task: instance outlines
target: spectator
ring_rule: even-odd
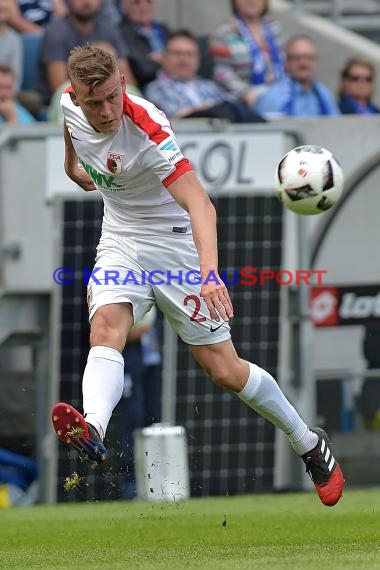
[[[122,499],[133,499],[136,495],[133,444],[133,433],[135,429],[144,427],[160,421],[161,415],[161,356],[156,325],[156,310],[154,306],[140,321],[133,326],[129,334],[126,347],[123,352],[125,360],[125,376],[123,396],[119,405],[120,428],[123,452],[121,457],[122,461],[124,477],[122,493]]]
[[[154,80],[161,66],[162,56],[165,46],[168,34],[168,29],[164,24],[160,23],[154,19],[157,8],[157,0],[122,0],[122,20],[120,26],[123,37],[129,51],[129,59],[133,73],[136,78],[138,84],[141,90],[150,82]]]
[[[37,89],[41,94],[45,104],[48,104],[52,93],[68,79],[66,64],[71,49],[78,45],[82,45],[96,41],[105,41],[109,43],[117,50],[120,71],[125,75],[128,84],[135,84],[135,80],[130,70],[129,64],[126,58],[128,54],[119,30],[112,26],[99,15],[101,7],[101,0],[68,0],[68,12],[67,16],[55,20],[47,26],[40,54],[40,72],[37,81]]]
[[[197,76],[200,63],[200,54],[197,40],[189,31],[181,30],[169,36],[162,61],[162,70],[156,80],[149,84],[146,90],[146,97],[163,111],[169,118],[182,117],[211,117],[225,119],[235,122],[242,122],[262,119],[251,113],[249,109],[233,97],[214,82]]]
[[[265,89],[267,85],[280,78],[283,74],[283,60],[279,43],[279,34],[275,23],[268,18],[269,0],[231,0],[233,15],[232,21],[221,26],[210,39],[210,50],[214,60],[214,79],[231,93],[241,99],[247,104],[252,106],[258,97]]]
[[[0,124],[8,123],[9,124],[26,124],[33,123],[35,120],[33,116],[22,106],[16,101],[16,85],[14,73],[9,65],[0,63]]]
[[[65,0],[0,0],[7,12],[7,24],[19,33],[41,33],[46,25],[53,16],[58,17],[63,16],[67,10]]]
[[[23,56],[21,39],[19,35],[7,25],[7,18],[8,14],[6,5],[0,0],[0,62],[9,65],[13,71],[16,91],[18,91],[21,85],[22,79]]]
[[[286,59],[285,63],[286,75],[281,79],[272,84],[258,100],[255,107],[257,112],[267,118],[286,116],[307,117],[326,115],[340,115],[339,109],[332,93],[329,88],[316,79],[317,64],[318,58],[314,41],[306,36],[299,35],[290,39],[286,46]]]
[[[358,58],[350,58],[347,62],[342,71],[341,76],[341,82],[339,92],[339,107],[342,114],[376,114],[380,113],[380,109],[372,102],[374,91],[375,67],[372,63],[364,59]]]

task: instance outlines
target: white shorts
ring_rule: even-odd
[[[90,321],[98,308],[107,304],[122,303],[131,303],[135,323],[155,304],[161,309],[177,333],[185,343],[192,345],[205,345],[218,343],[230,339],[230,328],[228,323],[213,321],[210,317],[206,304],[200,296],[201,289],[198,254],[191,236],[175,237],[154,236],[147,238],[132,238],[108,232],[103,232],[97,250],[95,265],[88,284],[88,300]]]

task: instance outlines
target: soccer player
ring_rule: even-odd
[[[100,190],[104,203],[104,219],[94,270],[88,285],[89,320],[91,324],[90,349],[83,379],[83,415],[66,403],[57,403],[52,410],[53,425],[60,439],[75,448],[92,469],[106,460],[107,452],[102,442],[113,410],[122,395],[124,374],[123,351],[129,329],[154,303],[159,306],[183,341],[190,345],[194,357],[216,384],[235,393],[246,404],[286,433],[293,449],[303,460],[322,502],[329,506],[336,504],[342,495],[344,480],[340,466],[334,458],[327,436],[320,428],[309,428],[286,398],[271,375],[257,365],[239,358],[231,341],[228,322],[233,316],[233,309],[228,292],[218,273],[218,263],[215,210],[191,166],[179,149],[170,123],[162,112],[143,98],[125,94],[125,78],[118,70],[116,58],[101,49],[88,45],[73,49],[67,62],[71,85],[62,96],[65,146],[65,170],[68,176],[86,191]],[[179,270],[201,274],[202,282],[195,285],[193,279],[180,279]]]

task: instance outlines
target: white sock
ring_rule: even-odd
[[[82,389],[83,391],[83,407],[86,421],[95,427],[102,439],[103,439],[114,408],[121,398],[124,384],[124,359],[120,352],[113,348],[102,346],[96,346],[90,349],[83,377]]]
[[[318,436],[308,428],[295,409],[286,398],[273,378],[268,372],[254,364],[249,363],[250,370],[248,380],[242,391],[237,394],[246,404],[277,427],[286,433],[293,448],[297,454],[302,455],[315,447],[318,442]]]

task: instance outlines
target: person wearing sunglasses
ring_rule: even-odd
[[[341,81],[338,93],[339,97],[338,103],[342,114],[376,114],[380,113],[380,108],[373,103],[375,71],[374,65],[368,60],[357,57],[348,60],[342,70],[341,75]]]

